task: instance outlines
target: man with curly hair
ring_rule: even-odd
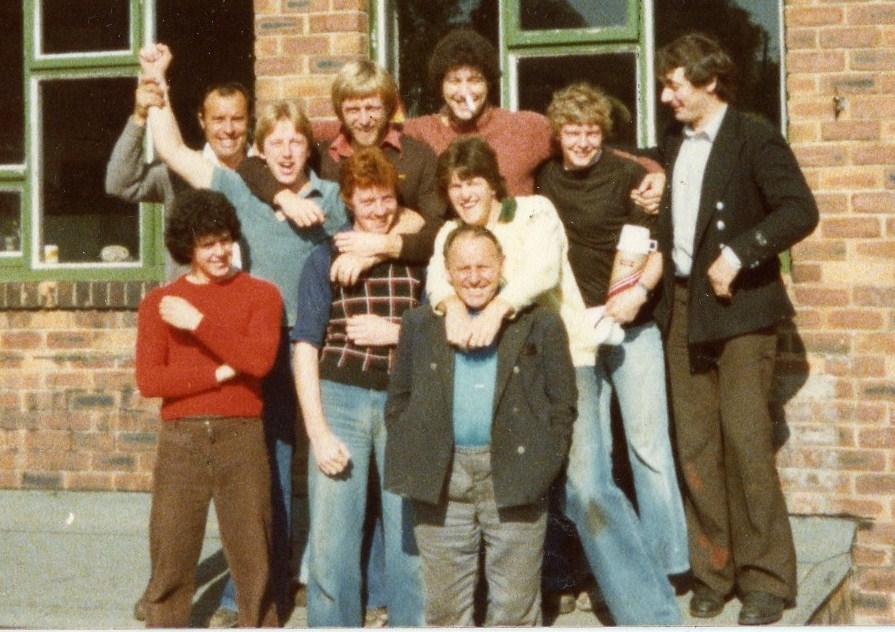
[[[270,545],[272,529],[270,479],[262,419],[262,380],[273,365],[280,339],[281,300],[277,287],[231,266],[234,243],[241,237],[240,224],[233,207],[222,194],[205,190],[183,192],[176,200],[166,228],[165,242],[174,261],[190,267],[188,273],[147,295],[139,307],[136,358],[136,382],[143,397],[162,397],[160,429],[149,528],[152,580],[144,593],[148,627],[188,627],[194,590],[194,577],[204,537],[209,501],[214,499],[225,555],[237,589],[239,613],[238,623],[244,627],[276,626],[277,615],[270,587]]]

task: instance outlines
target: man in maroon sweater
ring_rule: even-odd
[[[175,262],[190,266],[190,271],[173,282],[148,294],[139,307],[136,365],[137,384],[143,397],[162,397],[161,420],[149,529],[152,575],[145,594],[148,627],[187,627],[194,589],[194,576],[204,537],[209,501],[214,500],[227,562],[236,585],[240,627],[276,626],[278,621],[270,589],[269,553],[271,530],[270,474],[262,424],[261,380],[272,367],[280,338],[282,303],[277,287],[231,267],[233,244],[240,236],[240,225],[233,207],[221,193],[197,189],[177,197],[165,233],[166,246]]]

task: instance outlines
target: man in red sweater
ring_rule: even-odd
[[[173,259],[191,270],[173,282],[148,294],[140,304],[136,356],[136,380],[143,397],[161,397],[161,426],[154,476],[149,532],[152,575],[146,594],[148,627],[187,627],[194,589],[194,576],[202,545],[210,500],[214,500],[227,562],[236,585],[240,627],[276,626],[278,622],[269,586],[269,551],[271,527],[270,477],[261,418],[261,380],[272,367],[279,340],[283,306],[277,287],[230,266],[234,244],[240,237],[240,225],[232,206],[222,194],[200,189],[183,193],[175,202],[165,235],[165,243]]]

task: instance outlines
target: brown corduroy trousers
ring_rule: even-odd
[[[775,465],[772,421],[767,404],[773,377],[777,338],[775,331],[767,330],[741,335],[711,345],[694,366],[690,359],[695,350],[689,347],[687,337],[688,289],[680,285],[675,288],[674,304],[666,348],[676,446],[685,481],[685,505],[693,576],[719,593],[764,591],[792,601],[796,594],[796,559],[787,510]]]
[[[152,575],[146,594],[148,627],[187,627],[189,620],[194,590],[194,577],[203,541],[209,504],[213,498],[219,523],[224,553],[236,587],[240,627],[275,627],[278,622],[270,591],[269,555],[271,532],[270,475],[261,419],[257,418],[221,418],[199,417],[162,423],[155,468],[149,533]]]

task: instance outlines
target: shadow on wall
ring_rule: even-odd
[[[770,404],[770,411],[774,426],[775,451],[779,451],[790,438],[791,431],[787,422],[785,408],[788,402],[794,398],[808,380],[810,369],[804,343],[793,320],[787,320],[778,329],[778,352],[774,375],[774,381]]]

